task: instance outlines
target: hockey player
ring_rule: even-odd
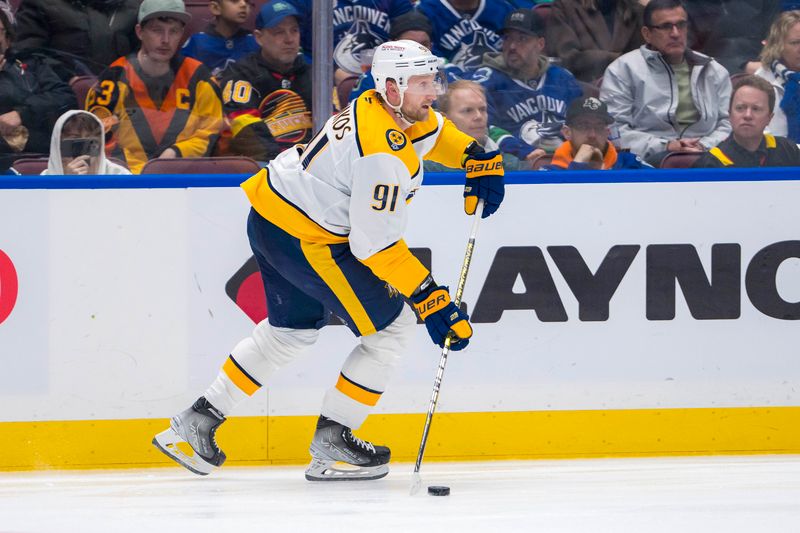
[[[226,457],[214,441],[217,428],[239,403],[255,393],[270,375],[314,343],[331,310],[341,317],[360,341],[345,361],[336,384],[327,391],[310,448],[312,460],[304,475],[310,480],[377,479],[388,474],[389,450],[353,436],[380,398],[392,370],[413,336],[416,319],[403,298],[410,300],[435,343],[442,347],[447,336],[452,335],[452,350],[464,349],[473,333],[466,314],[451,302],[447,287],[437,285],[427,268],[410,252],[402,236],[407,222],[407,205],[423,181],[422,158],[466,168],[465,211],[474,215],[479,198],[484,200],[483,217],[495,213],[504,196],[503,169],[499,152],[484,152],[476,142],[431,108],[437,94],[443,93],[442,61],[420,44],[406,40],[385,42],[376,49],[372,66],[377,89],[366,92],[337,115],[331,117],[307,145],[286,150],[242,186],[253,205],[248,220],[248,235],[266,287],[269,316],[232,350],[216,379],[194,404],[171,420],[170,428],[154,437],[154,445],[194,473],[207,474],[224,463]],[[184,453],[177,444],[187,441],[195,454]],[[349,469],[337,469],[336,462],[348,463]]]

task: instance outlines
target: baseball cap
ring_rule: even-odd
[[[177,19],[186,24],[191,20],[191,14],[187,13],[183,0],[144,0],[140,6],[138,16],[138,23],[142,24],[146,21],[153,18],[165,17]]]
[[[579,117],[590,116],[601,118],[607,124],[611,124],[615,121],[608,112],[606,104],[595,97],[585,97],[575,99],[571,102],[567,110],[565,123],[569,125],[573,124]]]
[[[300,14],[294,6],[285,0],[273,0],[263,5],[257,16],[255,27],[258,29],[272,28],[281,22],[285,17],[290,16],[300,17]]]
[[[527,34],[539,36],[544,36],[545,30],[545,22],[543,18],[532,9],[518,9],[513,11],[506,17],[503,28],[503,32],[510,30],[516,30]]]
[[[429,37],[433,35],[433,28],[428,18],[423,14],[415,10],[412,10],[396,17],[390,19],[390,40],[396,40],[403,33],[409,31],[424,31]]]

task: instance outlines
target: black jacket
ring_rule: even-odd
[[[219,85],[222,89],[224,112],[231,125],[232,135],[230,146],[231,153],[250,157],[259,161],[267,161],[297,143],[304,143],[310,140],[313,127],[311,116],[312,84],[310,67],[299,54],[290,71],[281,73],[271,68],[257,51],[228,66],[220,75]]]
[[[92,73],[99,74],[117,58],[127,55],[138,48],[139,41],[135,34],[135,28],[140,0],[24,0],[16,13],[17,18],[15,47],[20,50],[39,50],[52,59],[51,65],[65,82],[73,76]]]
[[[15,110],[21,115],[22,125],[28,129],[29,137],[24,152],[45,154],[49,152],[50,138],[53,126],[58,117],[67,110],[78,108],[76,97],[69,85],[61,80],[50,68],[35,57],[29,57],[22,54],[17,55],[10,51],[6,52],[6,63],[0,72],[0,115]],[[15,153],[0,136],[0,154],[6,155]]]
[[[716,147],[705,153],[694,163],[693,168],[708,168],[739,167],[744,168],[800,166],[800,150],[794,142],[784,137],[765,135],[758,149],[754,152],[750,152],[736,142],[732,134]]]

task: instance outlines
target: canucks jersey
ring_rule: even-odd
[[[446,0],[421,0],[417,9],[428,17],[433,26],[432,51],[435,55],[445,58],[451,63],[464,70],[470,70],[480,66],[482,55],[488,52],[499,52],[502,44],[501,32],[506,16],[515,8],[505,0],[481,0],[477,9],[473,14],[463,14],[458,11]]]
[[[193,34],[185,43],[181,52],[184,56],[196,59],[207,66],[215,76],[230,64],[251,53],[261,49],[251,33],[241,29],[229,39],[219,35],[211,24],[205,31]]]
[[[430,110],[428,118],[401,131],[389,113],[383,107],[373,89],[365,93],[328,121],[309,143],[281,153],[263,170],[242,185],[255,209],[260,215],[303,242],[327,244],[348,243],[353,255],[369,267],[377,277],[386,281],[408,297],[430,272],[410,253],[403,239],[407,221],[407,204],[421,186],[423,179],[422,159],[429,159],[450,167],[461,168],[462,155],[473,139],[460,131],[439,113]]]
[[[508,74],[499,69],[485,66],[474,71],[468,78],[483,85],[486,91],[490,124],[503,129],[531,146],[546,144],[548,140],[559,140],[569,102],[582,95],[582,90],[572,74],[565,69],[542,61],[543,73],[539,78],[525,81],[513,78]]]
[[[412,10],[411,0],[333,0],[333,43],[334,47],[333,58],[337,66],[349,72],[361,73],[360,51],[374,48],[389,39],[390,19]],[[312,49],[311,29],[312,25],[312,0],[290,0],[302,15],[301,32],[301,45],[305,53],[310,53]]]

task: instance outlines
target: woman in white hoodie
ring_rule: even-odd
[[[46,175],[130,175],[131,173],[127,168],[107,160],[104,151],[104,144],[105,132],[101,121],[93,114],[86,111],[74,110],[65,113],[58,118],[52,133],[48,166],[41,174]]]

